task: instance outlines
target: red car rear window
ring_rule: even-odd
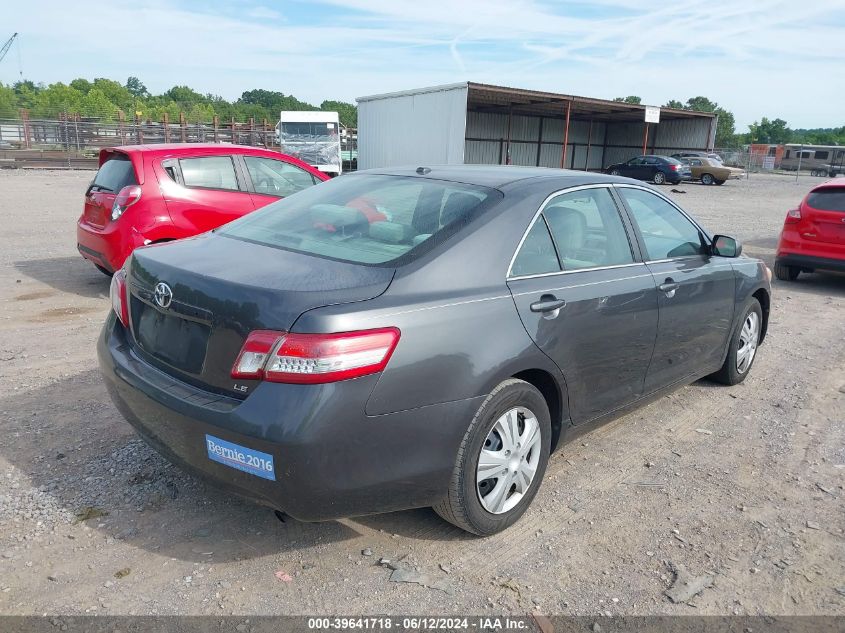
[[[102,164],[94,180],[93,184],[102,189],[117,193],[125,186],[138,184],[135,172],[131,162],[127,155],[120,153],[113,153],[106,162]]]
[[[819,210],[845,212],[845,188],[840,189],[821,189],[810,193],[807,199],[807,203],[811,208]]]

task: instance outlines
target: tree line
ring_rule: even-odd
[[[786,121],[780,118],[771,119],[763,117],[749,125],[747,132],[737,132],[735,128],[735,119],[733,113],[707,98],[702,96],[697,96],[682,102],[678,100],[671,100],[662,106],[666,108],[710,112],[718,115],[715,144],[716,148],[731,148],[754,143],[769,144],[802,143],[824,145],[845,145],[845,126],[833,128],[791,129]],[[614,101],[626,103],[641,104],[643,100],[638,96],[616,97]]]
[[[69,114],[109,121],[117,120],[121,111],[127,120],[132,120],[136,115],[143,120],[160,121],[166,112],[171,121],[178,121],[182,112],[189,122],[211,122],[216,115],[222,121],[245,122],[252,118],[259,122],[265,119],[272,123],[277,121],[282,110],[311,110],[338,111],[343,126],[357,127],[357,110],[354,104],[326,99],[319,106],[302,101],[291,95],[286,95],[281,92],[258,89],[245,91],[236,101],[231,102],[218,95],[199,93],[187,86],[175,86],[160,95],[153,95],[137,77],[129,77],[125,84],[106,78],[97,78],[92,81],[82,78],[75,79],[68,84],[60,82],[46,85],[24,80],[10,85],[0,84],[0,118],[17,118],[21,109],[27,109],[31,119],[50,119]]]

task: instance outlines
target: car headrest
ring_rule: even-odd
[[[320,225],[326,227],[332,227],[336,230],[341,230],[345,227],[350,227],[368,223],[365,215],[358,209],[350,207],[331,204],[315,204],[310,209],[310,216],[315,225]]]
[[[456,192],[449,195],[443,207],[440,220],[441,226],[445,226],[456,220],[460,219],[480,203],[479,198],[470,194],[460,192]]]
[[[415,232],[410,226],[399,223],[387,221],[380,221],[370,224],[369,231],[369,235],[371,238],[379,241],[393,244],[406,243],[414,237]]]
[[[561,256],[565,256],[572,251],[583,247],[586,236],[587,225],[585,216],[580,210],[564,205],[552,205],[546,209],[544,213],[561,252]]]

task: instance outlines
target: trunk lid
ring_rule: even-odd
[[[809,240],[840,245],[845,245],[845,187],[841,186],[817,188],[809,193],[802,207],[802,219],[801,236]]]
[[[144,358],[164,371],[196,386],[235,397],[245,397],[257,381],[232,380],[230,371],[247,336],[253,330],[288,330],[302,313],[317,307],[368,300],[384,293],[393,278],[394,269],[341,262],[252,243],[208,232],[198,237],[136,250],[130,258],[127,273],[130,301],[130,322],[135,347]],[[165,283],[171,291],[162,293],[169,301],[156,302],[156,285]]]
[[[102,229],[107,225],[111,218],[112,206],[117,195],[123,187],[140,184],[141,180],[137,171],[137,167],[126,153],[110,148],[100,151],[100,166],[98,172],[86,191],[83,215],[85,222],[95,228]]]

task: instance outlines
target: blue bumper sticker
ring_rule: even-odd
[[[206,434],[206,444],[208,457],[212,460],[244,472],[266,479],[275,481],[274,463],[272,455],[232,443],[210,435]]]

